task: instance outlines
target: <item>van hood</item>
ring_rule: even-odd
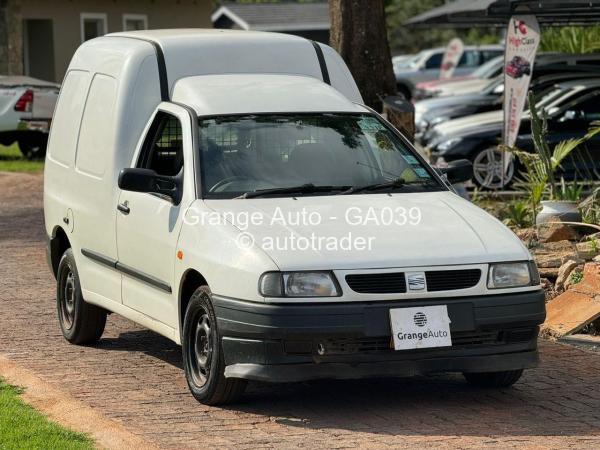
[[[529,253],[522,243],[508,228],[484,211],[449,191],[424,193],[406,193],[308,197],[205,200],[206,206],[227,219],[238,235],[244,233],[244,247],[251,241],[256,251],[260,247],[281,270],[329,270],[385,268],[463,264],[473,264],[531,259]],[[262,217],[261,221],[247,221],[245,217]],[[407,223],[403,225],[403,210],[406,214]]]

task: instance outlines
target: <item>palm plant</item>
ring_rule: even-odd
[[[585,27],[577,26],[572,26],[568,27],[551,27],[544,30],[542,34],[539,51],[550,52],[559,52],[576,54],[591,53],[600,50],[600,26]]]
[[[530,91],[528,99],[531,116],[531,130],[535,153],[529,153],[514,147],[513,148],[502,146],[503,149],[509,151],[517,156],[525,168],[525,172],[522,176],[528,189],[534,216],[547,187],[549,191],[549,200],[557,200],[557,182],[555,174],[564,159],[579,146],[600,132],[600,124],[596,124],[584,137],[562,141],[555,145],[552,150],[548,144],[548,127],[546,110],[542,109],[540,114],[535,104],[535,96]]]

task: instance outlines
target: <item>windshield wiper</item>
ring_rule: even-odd
[[[396,188],[403,187],[409,185],[437,185],[437,183],[431,179],[415,180],[409,182],[402,178],[397,178],[387,182],[371,184],[362,186],[354,186],[340,193],[340,195],[346,195],[359,192],[379,190],[389,188]]]
[[[306,194],[320,192],[342,191],[349,189],[349,186],[323,186],[315,185],[311,183],[300,185],[299,186],[275,188],[249,191],[236,198],[244,199],[249,198],[254,198],[267,195],[276,194],[288,194],[297,193]]]

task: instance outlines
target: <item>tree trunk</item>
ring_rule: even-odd
[[[385,19],[384,0],[329,0],[330,22],[331,20],[330,40],[331,46],[337,50],[344,59],[356,81],[366,104],[380,112],[382,108],[381,98],[396,94],[396,84],[392,66]]]

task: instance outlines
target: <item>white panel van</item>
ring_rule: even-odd
[[[53,119],[45,168],[44,201],[49,263],[57,281],[57,312],[64,337],[73,344],[92,344],[102,337],[108,312],[120,314],[182,345],[186,378],[192,394],[201,402],[212,404],[234,401],[243,391],[247,380],[286,382],[314,379],[412,375],[447,371],[462,372],[473,385],[508,386],[517,381],[524,369],[536,365],[538,325],[545,319],[544,298],[537,270],[528,251],[511,231],[480,209],[455,194],[440,173],[433,170],[395,128],[363,104],[358,88],[342,59],[331,48],[299,37],[277,34],[215,30],[161,30],[112,34],[86,42],[77,50],[67,72]],[[472,171],[468,163],[458,162],[444,171],[449,182],[468,179]]]

